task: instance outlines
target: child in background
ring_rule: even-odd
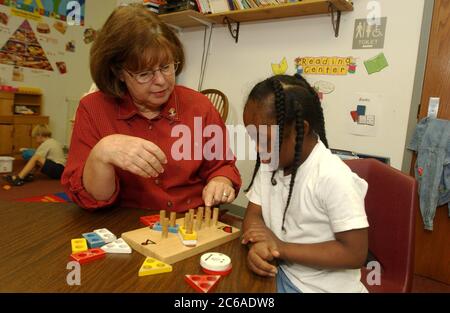
[[[251,125],[278,125],[278,137],[268,130],[267,137],[267,146],[271,147],[270,141],[275,140],[275,152],[279,153],[279,163],[275,170],[268,168],[268,161],[261,160],[267,151],[262,151],[261,142],[262,133],[258,133],[258,138],[252,138],[257,142],[258,158],[247,196],[249,201],[243,224],[243,244],[249,244],[248,267],[257,274],[272,277],[277,276],[277,292],[368,292],[360,280],[360,269],[366,259],[368,248],[368,224],[364,206],[364,200],[367,190],[367,183],[351,171],[340,158],[332,154],[328,147],[321,104],[316,92],[301,75],[294,76],[278,75],[267,79],[255,86],[249,96],[244,111],[244,122],[246,126]]]
[[[49,177],[53,179],[60,179],[65,167],[66,162],[66,158],[63,150],[63,146],[57,141],[51,137],[52,134],[47,125],[37,125],[32,131],[32,137],[36,138],[36,142],[40,144],[33,155],[22,170],[16,175],[8,175],[4,178],[11,184],[17,186],[21,186],[26,182],[33,180],[33,171],[37,168],[41,167],[41,172]]]
[[[30,160],[31,158],[34,154],[36,150],[37,149],[27,148],[21,148],[19,151],[21,152],[22,158],[26,161]]]

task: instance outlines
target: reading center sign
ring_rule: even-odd
[[[356,60],[352,57],[328,57],[324,56],[322,57],[299,57],[295,59],[295,63],[297,71],[301,74],[324,75],[341,75],[354,74],[356,70]]]

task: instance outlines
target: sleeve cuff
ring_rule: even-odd
[[[351,230],[356,229],[361,229],[369,227],[369,224],[366,216],[359,216],[361,217],[356,217],[348,220],[336,222],[332,222],[332,228],[334,233],[337,233]]]
[[[248,200],[253,203],[257,205],[262,206],[262,202],[259,196],[251,189],[248,193],[245,194]]]
[[[115,203],[118,197],[120,189],[119,179],[116,174],[115,179],[115,190],[112,196],[108,200],[102,201],[97,200],[86,190],[82,184],[82,177],[79,178],[78,183],[72,181],[69,187],[69,192],[72,196],[72,200],[76,203],[81,207],[88,210],[94,210],[112,205]]]

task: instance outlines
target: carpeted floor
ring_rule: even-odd
[[[5,190],[3,187],[8,184],[3,178],[4,174],[2,172],[0,182],[0,200],[14,200],[45,195],[52,195],[59,192],[63,192],[63,188],[61,185],[59,180],[53,180],[44,175],[40,173],[35,173],[35,180],[20,187],[12,186],[9,190]],[[18,172],[26,163],[22,160],[15,160],[14,162],[13,169],[14,173]]]

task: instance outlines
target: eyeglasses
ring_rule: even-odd
[[[158,71],[165,76],[169,76],[174,74],[178,68],[178,67],[180,63],[178,62],[174,62],[176,63],[171,63],[160,67],[160,68],[153,70],[146,71],[138,73],[133,73],[125,69],[123,69],[139,83],[142,84],[148,83],[153,80],[153,79]]]

